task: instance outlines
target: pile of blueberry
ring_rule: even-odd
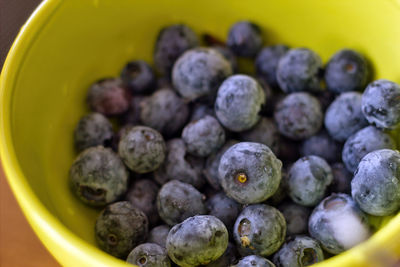
[[[172,25],[160,30],[154,49],[154,69],[144,61],[131,61],[123,69],[120,77],[99,80],[89,88],[87,102],[92,112],[81,118],[74,132],[75,145],[79,153],[70,170],[70,182],[73,192],[86,204],[104,208],[95,224],[96,241],[102,250],[137,266],[239,266],[307,266],[349,249],[366,240],[373,232],[367,215],[382,216],[393,215],[400,210],[400,154],[391,131],[400,127],[400,85],[387,80],[370,81],[370,67],[365,57],[356,51],[345,49],[338,52],[324,66],[318,54],[307,48],[289,48],[284,45],[264,46],[261,27],[247,21],[240,21],[230,28],[226,44],[205,33],[202,47],[196,34],[187,25]],[[250,62],[239,58],[254,59],[255,73],[243,74],[241,62]]]

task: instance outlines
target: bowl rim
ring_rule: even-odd
[[[13,93],[19,73],[19,66],[23,65],[26,54],[44,26],[61,6],[64,0],[43,0],[22,27],[9,51],[1,72],[0,79],[0,156],[6,178],[26,218],[38,237],[52,255],[62,264],[68,266],[76,266],[76,262],[80,262],[80,266],[109,266],[113,265],[128,266],[124,262],[109,255],[80,238],[70,230],[50,212],[34,193],[30,187],[24,174],[18,162],[12,139],[12,125],[11,116]],[[400,245],[395,241],[400,239],[400,214],[396,215],[385,227],[375,233],[370,239],[358,246],[320,264],[317,266],[372,266],[371,256],[375,255],[380,256],[378,247],[384,246],[390,251],[381,251],[384,255],[398,257],[400,253]]]
[[[128,266],[125,262],[117,259],[98,249],[79,237],[70,230],[50,212],[34,193],[30,187],[18,161],[13,144],[12,135],[12,123],[11,118],[13,93],[19,73],[19,68],[23,63],[26,54],[40,32],[42,28],[51,18],[62,4],[64,0],[43,0],[33,12],[21,28],[8,53],[0,75],[0,157],[6,179],[25,217],[35,233],[51,254],[56,258],[58,262],[66,266],[76,266],[77,261],[82,266],[109,266],[118,264],[120,266]]]

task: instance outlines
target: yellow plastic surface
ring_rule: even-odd
[[[325,61],[337,50],[346,47],[355,49],[367,55],[375,66],[375,78],[385,78],[400,82],[400,1],[378,0],[198,0],[48,0],[42,3],[22,29],[8,56],[1,75],[0,94],[1,108],[0,125],[1,159],[10,184],[26,216],[41,240],[63,266],[126,266],[123,262],[113,258],[95,247],[93,227],[98,210],[91,209],[82,204],[70,193],[67,181],[69,168],[74,156],[72,135],[73,129],[79,118],[86,111],[84,100],[88,86],[99,78],[118,75],[122,67],[128,60],[137,59],[151,60],[153,46],[157,33],[161,27],[173,23],[185,22],[199,33],[206,32],[225,38],[230,25],[240,19],[251,19],[262,26],[267,44],[285,43],[293,47],[302,46],[316,50]],[[392,263],[400,258],[400,214],[393,219],[376,220],[376,225],[387,224],[367,242],[341,255],[328,260],[318,266],[378,266],[384,263]]]

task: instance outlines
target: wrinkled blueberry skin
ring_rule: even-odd
[[[96,220],[95,229],[96,241],[101,249],[114,256],[122,259],[126,259],[127,255],[131,252],[134,247],[145,241],[148,233],[148,221],[146,216],[141,210],[134,208],[128,201],[122,201],[111,204],[104,209]]]
[[[147,173],[155,170],[164,162],[166,151],[166,146],[163,138],[159,132],[151,128],[143,126],[136,126],[130,129],[129,129],[127,133],[121,137],[118,147],[118,151],[119,155],[127,166],[128,168],[137,173]]]
[[[323,249],[332,254],[338,254],[353,247],[367,239],[371,234],[366,215],[361,211],[355,201],[348,195],[340,193],[341,194],[333,194],[325,199],[315,208],[310,217],[309,222],[309,232],[312,237],[319,241]]]
[[[285,202],[278,206],[278,208],[284,216],[286,223],[287,227],[286,232],[287,236],[297,235],[302,234],[307,234],[308,228],[308,219],[311,213],[312,209],[290,202]]]
[[[233,230],[234,239],[238,247],[239,252],[242,256],[256,254],[262,256],[268,256],[277,251],[284,241],[286,233],[286,225],[284,217],[276,208],[263,204],[259,204],[255,205],[251,205],[247,207],[241,212],[236,221]]]
[[[241,142],[229,148],[223,155],[221,159],[218,171],[221,185],[227,195],[241,204],[250,204],[262,202],[272,196],[278,189],[281,178],[281,170],[282,164],[268,147],[262,144],[249,142]],[[238,178],[239,173],[246,175],[246,181],[240,182]]]
[[[341,144],[333,140],[325,131],[321,131],[321,132],[303,141],[300,148],[300,152],[301,156],[308,156],[313,155],[318,156],[324,159],[328,162],[333,162],[340,161],[341,157]]]
[[[386,80],[381,79],[373,82],[368,85],[362,96],[362,111],[369,123],[373,124],[379,128],[390,129],[394,129],[400,126],[400,86],[393,82]]]
[[[395,142],[389,135],[378,129],[373,126],[369,126],[360,130],[348,138],[343,147],[342,154],[342,160],[349,172],[354,173],[359,163],[364,156],[370,152],[377,150],[386,148],[389,149],[395,149]]]
[[[192,108],[190,120],[191,122],[194,121],[198,120],[206,116],[207,115],[214,116],[215,118],[215,113],[213,107],[206,105],[207,104],[196,103]]]
[[[173,227],[167,237],[167,252],[172,261],[183,267],[189,267],[207,264],[218,259],[226,251],[228,244],[228,232],[224,224],[217,217],[206,215],[200,215],[198,216],[190,217],[181,223]]]
[[[227,47],[219,45],[216,45],[211,47],[216,50],[222,55],[223,55],[226,60],[228,60],[231,65],[234,74],[235,73],[238,71],[238,65],[236,57],[234,53]]]
[[[170,230],[170,227],[167,225],[159,225],[150,230],[146,243],[154,243],[159,245],[160,246],[165,248],[166,246],[166,242],[167,236]]]
[[[288,189],[288,193],[293,202],[304,206],[311,207],[317,205],[323,198],[327,188],[331,183],[333,179],[332,170],[326,161],[320,157],[311,155],[311,156],[302,157],[291,166],[287,182]]]
[[[70,184],[73,192],[85,203],[92,206],[101,206],[108,204],[117,200],[127,191],[129,174],[128,171],[119,157],[111,149],[100,146],[89,148],[80,153],[73,163],[69,172]]]
[[[211,154],[207,159],[205,165],[205,169],[204,167],[203,173],[207,181],[213,188],[217,190],[221,190],[221,188],[219,180],[218,170],[221,158],[226,151],[232,146],[238,143],[239,143],[239,141],[233,140],[228,140],[223,147],[219,149],[216,153]]]
[[[338,94],[346,92],[353,91],[363,90],[368,82],[369,74],[369,69],[367,61],[364,56],[357,52],[353,50],[348,49],[344,49],[337,52],[329,61],[325,69],[325,76],[324,74],[327,89],[333,92]]]
[[[128,124],[133,125],[140,125],[142,124],[140,116],[141,116],[141,111],[142,107],[141,102],[142,102],[148,98],[149,96],[136,95],[132,97],[128,111],[119,117],[120,121],[122,125]]]
[[[284,98],[276,107],[274,115],[275,121],[281,134],[295,140],[300,140],[311,137],[319,131],[323,122],[323,115],[319,101],[313,96],[307,93],[292,93]]]
[[[235,245],[229,242],[228,245],[228,246],[223,255],[221,256],[216,260],[206,265],[203,266],[207,267],[225,267],[233,265],[237,260],[237,251]]]
[[[250,255],[241,259],[234,267],[275,267],[275,266],[272,262],[267,259],[257,255]]]
[[[106,117],[99,113],[92,112],[86,115],[81,118],[78,123],[74,131],[74,142],[75,146],[78,151],[82,151],[87,148],[100,145],[106,145],[112,141],[113,135],[113,130],[112,125]]]
[[[154,53],[154,63],[157,70],[161,75],[169,76],[175,62],[185,51],[195,47],[199,45],[199,41],[198,38],[193,30],[187,26],[182,24],[176,24],[164,28],[159,32],[156,43]]]
[[[136,265],[140,267],[170,267],[171,263],[165,248],[153,243],[145,243],[138,246],[131,251],[128,256],[126,262]]]
[[[247,21],[241,21],[236,23],[230,28],[227,39],[227,45],[237,56],[246,57],[255,57],[261,48],[263,43],[262,34],[261,30],[259,26],[251,22]]]
[[[325,127],[332,138],[338,141],[343,142],[352,135],[359,130],[367,126],[368,123],[363,114],[361,110],[361,100],[362,96],[361,93],[355,92],[346,92],[348,93],[343,93],[337,97],[334,101],[328,108],[326,112],[324,121]]]
[[[172,139],[167,142],[167,155],[165,160],[161,167],[155,171],[155,180],[161,185],[162,185],[171,180],[178,180],[182,182],[190,184],[197,188],[200,188],[204,185],[205,181],[202,175],[204,164],[204,159],[199,157],[192,156],[187,153],[187,148],[183,140],[175,138],[177,139]]]
[[[208,214],[216,217],[222,221],[229,230],[231,229],[238,215],[241,210],[241,205],[232,199],[228,197],[222,192],[216,194],[207,200],[206,205],[209,212]]]
[[[315,240],[307,236],[296,236],[289,239],[282,247],[273,257],[273,261],[277,267],[299,267],[308,266],[320,262],[324,260],[324,255],[322,250],[317,240]]]
[[[306,48],[298,48],[294,49],[290,49],[280,60],[277,67],[276,76],[279,86],[285,93],[289,93],[305,91],[310,92],[317,92],[322,91],[320,73],[322,69],[322,61],[318,54],[311,50]]]
[[[330,192],[351,194],[351,181],[353,178],[353,174],[348,171],[343,163],[339,162],[331,165],[332,172],[333,176],[333,180],[329,188]]]
[[[130,202],[134,207],[139,209],[145,213],[149,221],[149,225],[155,225],[159,219],[157,211],[156,201],[159,188],[156,183],[155,184],[152,180],[146,179],[135,180],[129,189],[126,195],[126,200]]]
[[[178,59],[174,65],[172,73],[172,80],[174,88],[177,90],[182,97],[188,100],[194,100],[200,97],[207,96],[214,96],[220,84],[229,76],[233,73],[231,65],[219,52],[211,48],[196,48],[186,52]]]
[[[222,147],[225,142],[225,131],[218,121],[218,120],[211,116],[207,115],[206,116],[196,121],[191,122],[185,126],[182,132],[182,140],[186,143],[187,151],[194,156],[205,157],[209,156],[212,153],[218,151],[219,148]]]
[[[256,80],[249,76],[240,74],[238,75],[234,75],[225,80],[220,87],[218,91],[215,103],[215,112],[218,119],[222,124],[224,126],[230,130],[236,132],[247,130],[254,126],[258,122],[260,118],[259,114],[266,100],[264,90]]]
[[[126,64],[121,73],[121,78],[125,86],[130,89],[133,93],[142,94],[149,93],[155,88],[156,82],[156,78],[154,73],[152,69],[149,64],[144,61],[140,60],[135,60],[137,61],[132,61]]]
[[[285,45],[275,45],[269,46],[263,48],[259,53],[256,58],[255,62],[255,66],[257,75],[266,81],[271,87],[276,88],[279,86],[276,77],[276,73],[279,61],[286,53],[290,49]]]
[[[189,117],[189,107],[172,89],[166,88],[158,90],[150,97],[142,101],[141,104],[140,117],[143,124],[156,130],[166,136],[171,136],[179,132],[183,128]]]
[[[280,141],[279,132],[275,123],[273,119],[262,117],[258,123],[251,129],[240,133],[241,140],[251,142],[262,143],[269,147],[275,154],[279,153],[279,145]]]
[[[121,115],[129,109],[130,103],[131,95],[127,89],[123,88],[122,80],[118,79],[103,79],[93,84],[89,89],[87,97],[87,103],[92,111],[102,113],[103,115],[110,116]]]
[[[164,185],[160,190],[158,194],[157,201],[157,207],[159,215],[164,222],[171,226],[175,225],[192,216],[202,214],[206,214],[207,212],[204,200],[205,197],[197,190],[189,184],[183,183],[176,180],[172,180]]]
[[[363,211],[369,214],[377,216],[385,216],[395,214],[400,208],[400,154],[398,151],[387,149],[383,149],[374,151],[366,155],[361,161],[351,183],[352,194],[353,198],[358,204]]]

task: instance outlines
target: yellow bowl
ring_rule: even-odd
[[[228,27],[239,19],[251,19],[263,27],[267,44],[285,43],[291,46],[304,46],[316,50],[325,61],[337,50],[346,47],[353,48],[367,55],[375,65],[375,78],[386,78],[400,83],[400,3],[396,0],[268,0],[204,0],[200,1],[174,0],[47,0],[42,3],[21,30],[8,56],[1,75],[1,111],[0,124],[1,156],[8,180],[28,220],[42,241],[59,262],[66,266],[126,266],[122,261],[115,259],[96,248],[94,240],[94,223],[98,211],[82,204],[70,193],[67,182],[68,170],[74,157],[72,131],[80,116],[86,112],[84,101],[87,88],[94,81],[102,77],[118,75],[123,65],[130,59],[142,59],[151,61],[154,42],[158,31],[164,25],[181,22],[187,23],[199,33],[206,32],[225,38]],[[367,242],[339,256],[327,260],[320,266],[374,266],[379,262],[391,263],[400,258],[400,214],[393,218],[375,219],[375,225],[382,228]]]

